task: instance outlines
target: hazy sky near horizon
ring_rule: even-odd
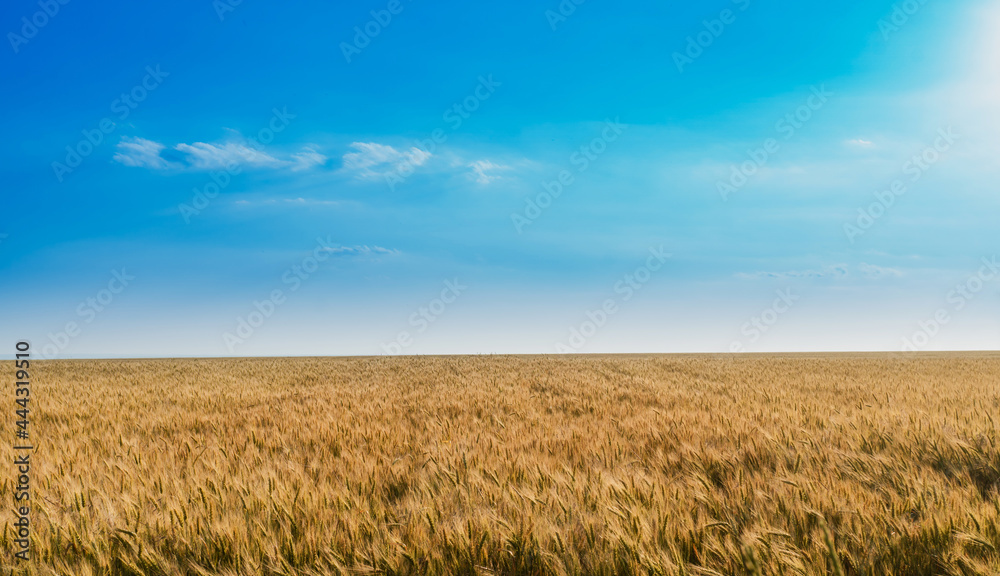
[[[996,349],[1000,344],[1000,274],[998,236],[1000,149],[1000,1],[863,1],[831,4],[753,0],[609,3],[601,0],[485,3],[413,0],[277,3],[227,0],[167,3],[18,1],[0,7],[6,43],[0,57],[7,137],[2,139],[0,249],[0,355],[25,338],[50,357],[609,352],[672,352]]]

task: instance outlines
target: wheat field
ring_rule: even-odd
[[[1000,456],[998,442],[1000,353],[932,355],[506,356],[37,362],[33,367],[32,560],[14,561],[12,465],[2,472],[2,574],[135,575],[507,574],[512,575],[794,575],[798,574],[961,575],[1000,573]],[[3,441],[2,462],[13,462],[12,442]],[[12,393],[4,433],[13,439]],[[0,365],[13,375],[13,362]]]

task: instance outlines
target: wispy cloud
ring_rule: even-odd
[[[390,173],[397,173],[423,165],[432,156],[429,152],[413,147],[405,151],[398,150],[391,146],[370,142],[353,142],[350,147],[355,151],[343,154],[343,169],[360,178],[378,178]]]
[[[268,205],[266,206],[282,205],[305,206],[340,206],[343,202],[332,200],[309,199],[301,197],[296,198],[269,198],[261,200],[240,199],[233,202],[235,205],[247,207]]]
[[[325,164],[328,158],[324,155],[319,153],[311,147],[304,147],[302,151],[292,155],[292,171],[300,171],[304,170]]]
[[[864,277],[874,279],[892,277],[899,277],[904,274],[898,269],[879,266],[865,263],[862,263],[857,266],[859,271]]]
[[[226,141],[213,143],[199,142],[177,144],[168,149],[166,145],[148,139],[125,137],[118,143],[114,161],[126,166],[147,168],[156,170],[181,169],[203,171],[231,169],[234,165],[244,168],[306,170],[325,164],[328,158],[310,146],[305,146],[298,152],[286,158],[280,158],[249,145],[248,141],[237,135]]]
[[[347,256],[385,255],[397,255],[401,253],[399,250],[386,248],[378,246],[357,245],[355,246],[333,246],[324,248],[323,251],[336,255]]]
[[[848,266],[844,264],[839,264],[835,265],[829,265],[817,270],[786,271],[784,272],[768,272],[760,271],[752,273],[739,273],[735,275],[739,278],[746,279],[796,279],[835,278],[846,277],[849,273]]]
[[[852,276],[851,268],[845,264],[827,265],[819,269],[797,270],[778,272],[770,272],[760,271],[752,273],[739,273],[735,276],[742,279],[780,279],[784,280],[801,279],[841,278]],[[879,279],[899,277],[904,273],[898,269],[875,265],[862,262],[853,268],[862,277],[868,279]]]
[[[229,142],[221,144],[214,144],[199,142],[191,144],[179,144],[175,146],[176,150],[186,155],[190,166],[196,169],[207,170],[213,170],[224,169],[233,165],[264,167],[278,167],[283,163],[270,155],[237,142]]]
[[[496,180],[502,177],[495,172],[499,172],[511,170],[510,166],[496,164],[489,160],[478,160],[468,164],[468,168],[472,168],[476,182],[483,185],[487,185]]]
[[[848,140],[848,144],[858,147],[865,148],[869,148],[874,147],[874,143],[872,141],[859,138]]]
[[[117,151],[112,159],[126,166],[156,169],[166,169],[172,164],[160,155],[166,147],[157,142],[141,138],[123,137],[117,146]]]

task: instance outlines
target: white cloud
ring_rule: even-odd
[[[326,165],[330,159],[313,145],[302,146],[297,152],[280,154],[270,147],[266,150],[231,130],[230,137],[222,141],[182,143],[171,146],[145,139],[124,137],[118,144],[114,160],[126,166],[160,170],[218,171],[231,169],[235,166],[268,170],[287,170],[293,172],[302,172]],[[342,173],[358,179],[379,179],[393,175],[404,179],[418,168],[427,166],[433,157],[439,170],[459,174],[485,186],[504,178],[504,173],[513,167],[485,159],[471,161],[456,155],[436,156],[418,147],[399,148],[375,142],[353,142],[342,157]]]
[[[324,155],[320,154],[310,147],[304,147],[301,152],[292,155],[292,171],[300,171],[325,164],[328,158]]]
[[[303,206],[339,206],[343,203],[339,201],[327,200],[309,199],[301,197],[295,198],[270,198],[259,200],[244,199],[236,200],[233,203],[239,206],[261,206],[266,205],[271,206],[281,204]]]
[[[775,279],[830,278],[836,278],[848,276],[848,267],[843,264],[825,266],[818,270],[789,271],[783,272],[770,272],[738,273],[736,276],[743,279],[756,279],[771,278]]]
[[[397,255],[401,253],[395,249],[389,249],[378,246],[365,246],[347,246],[327,247],[322,250],[336,255],[350,256],[373,255]]]
[[[826,265],[818,270],[809,270],[778,272],[767,272],[741,273],[735,274],[739,279],[780,279],[784,280],[801,279],[842,278],[851,275],[850,268],[846,264]],[[899,277],[904,274],[898,269],[878,266],[862,262],[855,267],[857,272],[866,279],[877,279],[895,277]]]
[[[411,169],[423,165],[431,157],[430,153],[412,146],[408,151],[399,151],[391,146],[375,143],[353,142],[350,147],[356,151],[343,154],[343,168],[361,178],[376,178],[389,173],[406,173]]]
[[[882,267],[865,263],[858,264],[858,270],[867,278],[873,279],[891,277],[898,277],[902,276],[902,272],[898,269]]]
[[[165,148],[164,144],[141,138],[123,137],[117,146],[117,151],[113,157],[113,160],[130,167],[142,167],[154,169],[164,169],[172,164],[160,155]]]
[[[252,145],[235,132],[235,137],[227,141],[215,143],[198,142],[177,144],[168,151],[167,146],[157,142],[141,138],[123,137],[117,146],[117,152],[112,159],[129,167],[140,167],[158,170],[175,169],[204,170],[227,170],[235,165],[246,168],[287,169],[294,171],[301,171],[324,165],[328,158],[310,146],[306,146],[296,153],[287,158],[278,158]],[[169,159],[164,154],[165,150],[169,155]]]
[[[860,138],[856,138],[848,141],[848,143],[854,146],[865,148],[870,148],[874,146],[874,142]]]
[[[323,200],[307,199],[300,197],[292,199],[292,198],[284,198],[282,202],[300,205],[340,205],[341,203],[337,201],[327,200]]]
[[[189,163],[194,169],[209,170],[225,169],[232,165],[274,167],[282,164],[279,160],[265,153],[236,142],[229,142],[222,144],[212,144],[200,142],[192,144],[178,144],[173,148],[186,155]]]
[[[472,169],[477,183],[487,185],[496,180],[502,177],[494,172],[510,170],[510,166],[496,164],[488,160],[478,160],[466,165]]]

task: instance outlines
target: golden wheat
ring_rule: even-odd
[[[465,357],[37,362],[34,366],[32,560],[24,566],[13,561],[13,471],[2,470],[3,573],[51,575],[300,574],[723,575],[865,574],[869,575],[1000,574],[1000,458],[998,436],[1000,354],[944,354],[898,357],[886,355]],[[13,439],[13,393],[4,434]],[[14,459],[10,441],[0,444],[3,463]]]

